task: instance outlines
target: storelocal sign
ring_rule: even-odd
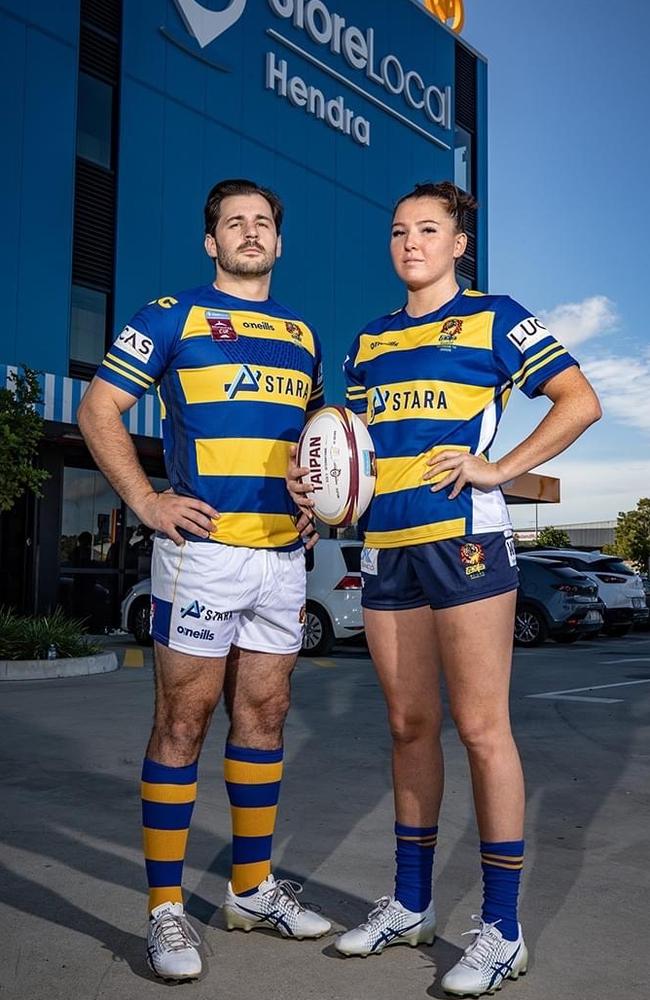
[[[372,119],[363,106],[367,103],[398,120],[439,147],[449,150],[450,144],[430,130],[432,125],[444,131],[450,130],[452,122],[452,86],[432,81],[393,52],[380,52],[373,26],[362,27],[349,21],[322,0],[266,0],[270,13],[276,18],[266,30],[272,45],[265,53],[264,78],[267,90],[363,147],[369,147],[372,139]],[[187,29],[203,50],[231,28],[244,14],[248,0],[233,0],[224,10],[212,11],[196,0],[174,0]],[[329,76],[334,82],[331,90],[316,85],[292,68],[296,58]],[[319,55],[303,47],[303,41],[318,46]],[[287,28],[294,28],[288,38]]]

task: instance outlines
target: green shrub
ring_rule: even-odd
[[[83,619],[68,619],[59,607],[50,616],[19,616],[10,610],[0,607],[0,659],[17,660],[47,659],[49,646],[56,647],[57,657],[76,657],[92,655],[102,651],[102,647],[86,637]]]

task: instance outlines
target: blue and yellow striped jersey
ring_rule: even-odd
[[[301,545],[291,514],[296,510],[287,492],[285,480],[290,444],[297,442],[307,414],[323,406],[321,347],[311,327],[289,310],[270,299],[260,303],[236,298],[207,285],[150,303],[138,312],[119,335],[96,373],[100,378],[136,397],[157,385],[162,405],[164,453],[168,478],[175,493],[202,499],[222,514],[211,539],[221,543],[259,548],[292,549]]]
[[[344,364],[347,405],[358,414],[366,414],[377,457],[376,493],[362,523],[368,547],[389,548],[499,530],[509,526],[509,517],[501,489],[483,491],[467,486],[454,501],[448,501],[448,491],[430,492],[431,482],[423,482],[427,459],[448,447],[487,457],[513,384],[532,398],[549,378],[577,363],[535,316],[508,297],[461,291],[436,312],[415,319],[404,309],[369,323],[354,341]]]

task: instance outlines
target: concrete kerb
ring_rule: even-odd
[[[69,677],[116,671],[120,667],[118,656],[113,652],[104,652],[99,654],[82,657],[59,658],[51,660],[46,659],[30,660],[0,660],[0,681],[30,680]]]

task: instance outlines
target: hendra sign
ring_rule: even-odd
[[[448,131],[452,124],[452,86],[440,86],[425,79],[419,71],[408,66],[395,54],[378,52],[374,27],[358,27],[336,11],[330,10],[325,0],[267,0],[269,10],[280,21],[295,30],[288,35],[270,26],[266,33],[276,44],[275,50],[267,51],[265,61],[265,88],[363,146],[370,146],[372,121],[358,111],[359,101],[352,98],[357,108],[351,108],[342,94],[330,95],[290,70],[287,53],[291,53],[333,78],[362,99],[416,131],[438,146],[448,150],[451,146],[430,131],[431,124]],[[245,11],[247,0],[234,0],[222,11],[211,11],[196,0],[175,0],[187,29],[204,48],[235,24]],[[311,48],[304,49],[298,32],[302,33],[307,41],[327,51],[326,63],[315,56]],[[331,62],[332,55],[340,60],[340,69],[335,69]],[[392,103],[395,97],[402,100],[402,112]],[[377,93],[378,86],[391,103],[386,103]],[[278,44],[283,50],[281,55],[277,49]],[[352,70],[352,78],[345,74]]]

